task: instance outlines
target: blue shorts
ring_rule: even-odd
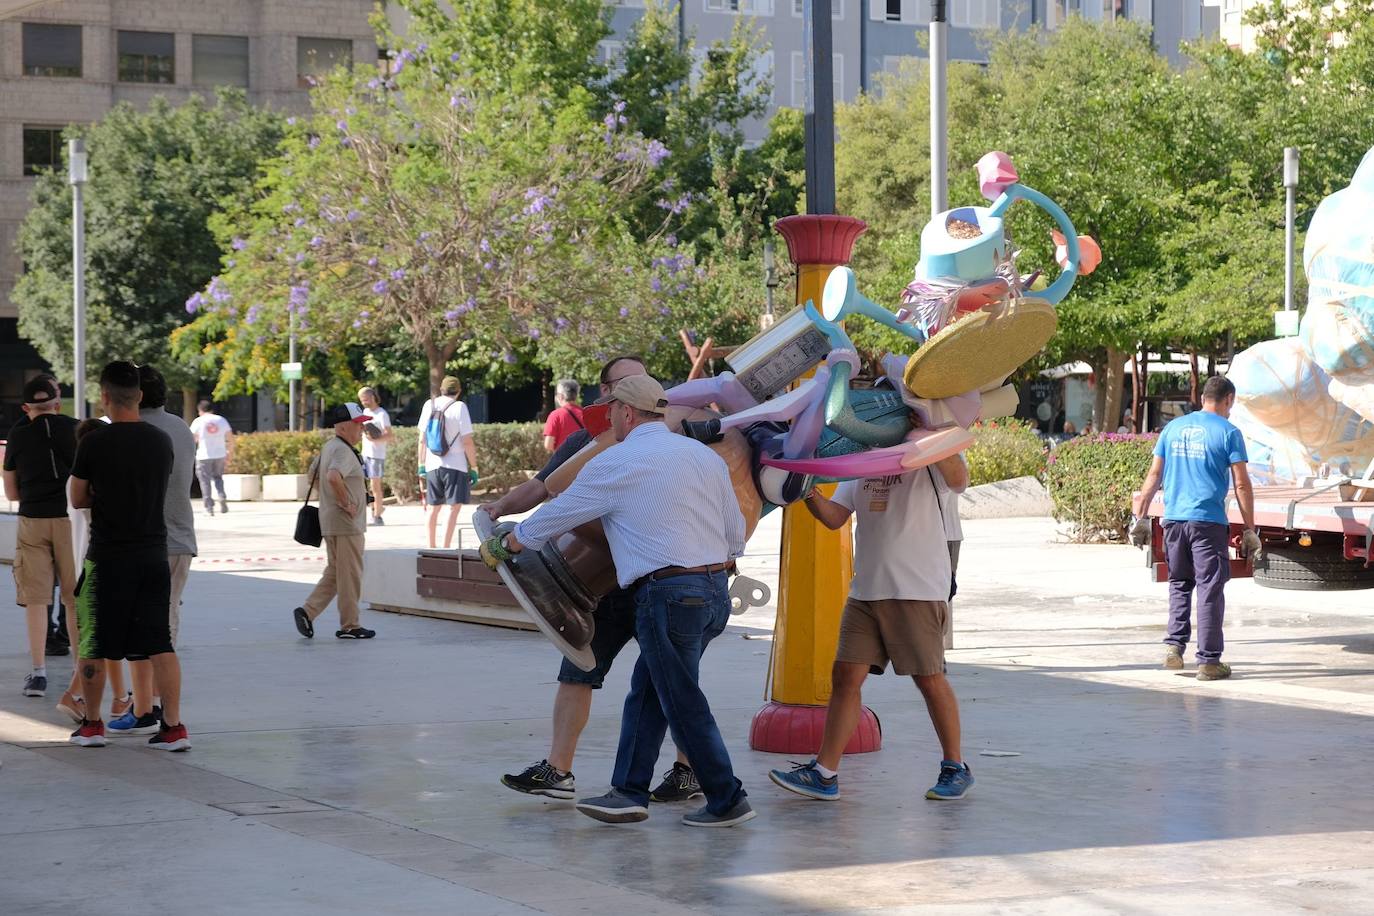
[[[363,460],[364,479],[379,479],[383,478],[385,459],[380,458],[364,457]]]
[[[565,658],[557,678],[560,683],[590,685],[594,690],[602,687],[605,678],[618,654],[635,635],[635,604],[633,591],[617,588],[602,599],[592,614],[596,625],[590,647],[597,663],[593,671],[584,671]]]
[[[467,504],[470,494],[470,486],[468,472],[450,468],[441,467],[428,472],[426,476],[426,498],[429,506]]]

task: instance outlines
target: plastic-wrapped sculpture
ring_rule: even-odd
[[[1309,298],[1298,336],[1262,342],[1235,356],[1228,375],[1239,391],[1231,418],[1248,440],[1251,476],[1261,483],[1289,483],[1316,472],[1323,464],[1358,477],[1374,456],[1374,149],[1365,155],[1349,186],[1325,198],[1315,213],[1305,241],[1303,260],[1309,283]]]
[[[688,433],[708,441],[719,430],[743,429],[759,451],[759,486],[768,502],[783,505],[805,494],[811,475],[839,479],[897,473],[929,464],[966,447],[972,439],[964,430],[981,416],[1011,414],[1017,400],[1005,377],[1043,348],[1056,329],[1055,308],[1080,274],[1090,273],[1101,259],[1094,241],[1077,235],[1066,213],[1046,196],[1020,183],[1008,157],[994,151],[978,162],[981,188],[991,207],[959,207],[937,215],[922,230],[922,256],[896,315],[859,293],[851,270],[836,267],[825,285],[819,310],[809,301],[727,358],[735,372],[687,383],[668,391],[670,403],[698,407],[716,404],[727,416],[689,427]],[[1061,274],[1043,293],[1027,294],[1030,278],[1015,271],[1016,251],[1003,224],[1007,209],[1023,198],[1040,206],[1054,218]],[[851,388],[859,355],[838,322],[857,314],[878,321],[911,339],[913,355],[891,354],[883,360],[884,377],[875,388]],[[790,391],[782,390],[814,367],[817,373]]]

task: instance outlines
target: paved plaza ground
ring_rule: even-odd
[[[1048,518],[967,522],[950,674],[963,708],[965,753],[979,782],[963,803],[930,803],[920,797],[937,773],[939,749],[910,680],[872,678],[864,695],[884,723],[884,749],[845,760],[840,802],[808,802],[771,786],[765,772],[787,760],[748,749],[748,721],[763,699],[773,608],[737,617],[704,658],[702,680],[759,818],[735,830],[692,830],[677,823],[686,806],[654,807],[646,824],[611,828],[576,813],[571,803],[534,800],[501,787],[498,778],[545,755],[558,655],[538,634],[367,611],[363,622],[380,633],[374,642],[335,641],[330,609],[314,642],[299,639],[289,618],[323,563],[290,540],[294,505],[253,505],[197,522],[202,554],[194,564],[183,613],[184,716],[195,744],[189,754],[157,754],[132,737],[95,750],[66,744],[71,727],[48,700],[22,697],[24,629],[8,574],[0,581],[0,766],[0,914],[102,912],[507,914],[512,913],[1187,913],[1215,907],[1239,913],[1369,913],[1374,878],[1374,592],[1307,593],[1264,590],[1245,580],[1230,585],[1226,653],[1236,678],[1207,684],[1159,667],[1166,587],[1149,583],[1141,554],[1129,547],[1064,545]],[[575,766],[580,794],[598,794],[607,786],[634,649],[628,649],[597,699]],[[418,507],[394,507],[369,546],[415,546],[424,536]],[[776,582],[778,526],[774,515],[751,541],[745,572]],[[49,660],[50,685],[66,681],[70,658]]]

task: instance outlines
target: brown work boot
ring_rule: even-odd
[[[1230,666],[1221,662],[1212,662],[1198,665],[1196,678],[1200,681],[1208,681],[1225,679],[1230,677],[1232,670]]]
[[[1184,662],[1182,651],[1179,647],[1172,645],[1166,645],[1166,650],[1163,664],[1163,668],[1170,670],[1180,670],[1184,668]]]

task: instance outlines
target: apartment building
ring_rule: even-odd
[[[1128,19],[1150,24],[1159,50],[1177,63],[1180,43],[1218,34],[1218,0],[948,0],[950,59],[985,63],[987,32],[1038,26],[1054,30],[1075,15],[1094,21]],[[879,73],[897,71],[907,59],[925,59],[924,34],[929,24],[931,0],[832,0],[834,96],[837,101],[851,101],[861,92],[874,91]],[[769,48],[760,62],[759,70],[773,74],[772,112],[781,107],[801,107],[805,92],[804,0],[680,0],[679,25],[687,33],[696,35],[698,49],[728,37],[741,16],[753,20]],[[603,60],[613,64],[644,0],[613,0],[612,26],[616,34],[602,45]],[[766,132],[766,118],[746,129],[750,140],[759,141]]]
[[[378,54],[373,31],[367,22],[373,0],[50,0],[0,0],[0,403],[16,399],[25,378],[43,366],[36,353],[17,336],[17,308],[8,295],[23,266],[15,243],[38,170],[61,165],[61,130],[69,124],[94,122],[121,101],[143,106],[157,95],[179,102],[194,93],[211,94],[217,86],[241,86],[255,104],[285,110],[304,109],[309,78],[345,60],[374,65]]]

